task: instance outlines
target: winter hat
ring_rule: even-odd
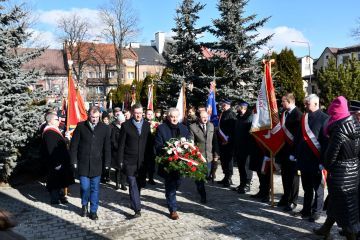
[[[226,98],[224,99],[222,99],[221,103],[225,103],[226,104],[231,105],[231,100],[230,100]]]
[[[330,116],[330,118],[327,125],[325,129],[325,134],[328,135],[328,130],[331,125],[335,122],[341,119],[343,119],[351,115],[348,109],[348,104],[346,98],[342,96],[339,96],[333,100],[328,109],[328,113]]]

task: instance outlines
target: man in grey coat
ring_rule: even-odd
[[[209,117],[207,111],[201,111],[199,115],[198,121],[189,126],[191,138],[198,147],[201,153],[207,161],[208,171],[208,175],[210,174],[211,166],[213,161],[217,161],[219,157],[219,148],[217,139],[217,135],[214,128],[214,125],[208,121]],[[197,189],[201,197],[201,202],[206,204],[206,193],[205,188],[204,181],[196,181]]]

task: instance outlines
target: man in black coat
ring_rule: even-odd
[[[234,156],[236,160],[239,172],[240,178],[240,185],[233,189],[241,194],[248,192],[250,192],[250,186],[252,178],[252,172],[249,168],[250,156],[250,152],[252,140],[249,132],[251,127],[252,121],[252,113],[250,109],[248,109],[248,102],[241,102],[238,107],[238,112],[237,119],[235,123],[234,134]]]
[[[282,98],[282,105],[284,109],[281,118],[281,123],[284,133],[285,139],[285,143],[283,147],[277,155],[278,160],[281,165],[281,172],[283,188],[284,193],[281,199],[276,206],[280,207],[284,207],[284,211],[291,211],[297,206],[297,202],[299,191],[299,177],[296,165],[295,152],[294,138],[298,133],[301,129],[301,122],[302,112],[296,107],[295,102],[295,98],[293,93],[286,93]]]
[[[45,117],[47,124],[43,131],[42,136],[43,141],[42,146],[44,158],[47,162],[48,168],[49,169],[46,187],[50,193],[51,200],[51,204],[68,203],[66,198],[62,189],[65,188],[74,183],[73,173],[72,172],[70,162],[70,156],[67,147],[65,139],[62,135],[58,127],[59,125],[59,119],[55,112],[48,112]]]
[[[220,159],[223,172],[225,176],[221,181],[218,181],[219,184],[223,184],[224,187],[228,187],[232,184],[233,166],[233,136],[236,117],[235,113],[231,110],[231,101],[227,99],[223,99],[221,103],[222,108],[222,112],[220,116],[218,134],[219,143],[220,147]]]
[[[147,169],[148,183],[152,185],[156,185],[155,180],[154,182],[155,167],[156,169],[155,158],[154,150],[150,152],[149,152],[147,156]],[[147,121],[150,125],[151,127],[151,123],[156,120],[155,119],[153,110],[147,108],[145,116],[145,121]],[[149,140],[150,141],[150,145],[153,146],[154,144],[154,137],[155,139],[154,133],[152,133]]]
[[[139,104],[135,104],[132,108],[132,118],[124,123],[123,123],[120,134],[119,149],[119,153],[118,155],[119,161],[123,161],[122,171],[126,174],[129,187],[130,200],[132,209],[135,211],[134,217],[140,217],[141,215],[140,190],[145,184],[147,166],[145,162],[146,156],[151,153],[151,147],[149,139],[151,135],[149,122],[143,120],[143,107]]]
[[[97,212],[99,200],[99,193],[100,179],[103,167],[102,166],[104,162],[105,166],[105,169],[109,169],[111,158],[111,154],[110,131],[108,126],[101,122],[99,122],[100,115],[100,111],[99,107],[95,106],[89,109],[89,120],[78,123],[78,124],[74,132],[71,142],[71,160],[74,167],[78,171],[80,182],[80,187],[82,210],[81,215],[84,217],[88,215],[93,221],[98,219]],[[88,214],[88,204],[90,200],[90,213]]]
[[[120,189],[126,191],[127,189],[125,185],[126,185],[126,176],[121,170],[123,162],[118,160],[119,145],[121,126],[125,121],[125,117],[120,108],[116,107],[114,110],[114,119],[115,119],[111,125],[110,124],[111,132],[111,168],[115,168],[115,189],[118,190]]]
[[[170,108],[168,112],[167,119],[164,123],[159,126],[155,138],[155,147],[156,153],[159,157],[165,153],[163,149],[166,144],[166,142],[172,138],[179,138],[183,137],[189,140],[190,134],[188,128],[184,125],[179,122],[179,110],[175,108]],[[180,185],[181,181],[179,172],[166,172],[161,164],[159,164],[158,172],[160,176],[165,179],[165,194],[168,207],[170,214],[170,218],[174,220],[180,219],[177,213],[176,191]]]
[[[297,166],[301,173],[301,178],[304,194],[303,208],[299,213],[303,218],[307,218],[312,222],[316,221],[320,216],[320,212],[323,208],[324,192],[324,187],[321,183],[322,177],[323,164],[320,157],[321,149],[326,142],[323,133],[323,129],[328,120],[328,115],[321,111],[319,105],[319,97],[315,94],[311,94],[305,98],[305,105],[307,112],[303,116],[301,122],[301,131],[299,131],[294,141],[296,148],[294,157],[297,161]]]

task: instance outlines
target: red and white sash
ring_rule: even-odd
[[[293,145],[294,140],[294,136],[292,134],[287,128],[285,124],[285,112],[282,113],[281,121],[281,125],[283,130],[285,134],[285,139],[288,144]]]
[[[50,131],[50,130],[55,132],[58,133],[63,139],[63,136],[59,129],[57,127],[48,125],[48,126],[45,127],[43,131],[42,136],[44,136],[45,132]]]
[[[318,158],[320,158],[320,154],[321,146],[313,132],[311,130],[308,123],[308,113],[305,113],[302,118],[302,132],[305,141],[313,152]]]

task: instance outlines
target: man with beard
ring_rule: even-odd
[[[229,187],[232,183],[233,167],[233,139],[232,139],[234,131],[234,127],[236,119],[236,115],[231,108],[231,102],[228,98],[221,101],[222,112],[219,119],[219,123],[218,136],[220,148],[220,156],[221,166],[224,174],[224,178],[220,181],[217,182],[225,187]]]
[[[240,185],[233,189],[241,194],[243,194],[250,191],[250,186],[252,178],[252,172],[249,168],[250,154],[251,144],[254,142],[249,138],[251,137],[249,132],[251,127],[252,121],[252,113],[250,109],[248,109],[248,102],[241,102],[238,106],[238,112],[237,119],[235,124],[234,139],[234,156],[236,160],[239,172],[240,178]]]
[[[284,207],[284,211],[291,211],[297,206],[297,202],[299,191],[299,177],[296,165],[296,160],[294,156],[295,147],[294,142],[294,138],[300,130],[302,113],[295,105],[295,98],[293,93],[286,93],[282,98],[282,105],[284,109],[281,118],[281,123],[285,138],[285,143],[283,147],[277,155],[277,159],[280,161],[281,167],[281,171],[282,181],[284,193],[281,199],[276,206],[280,207]]]

